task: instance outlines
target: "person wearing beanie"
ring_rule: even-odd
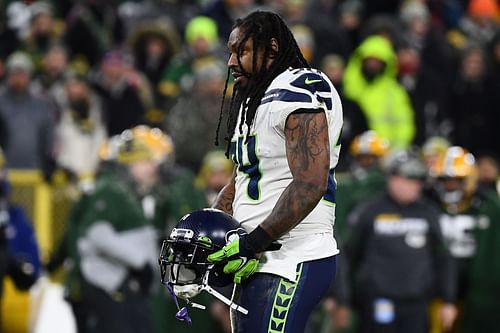
[[[482,47],[488,45],[494,38],[495,34],[499,31],[500,13],[500,9],[496,0],[470,0],[467,9],[467,13],[463,17],[459,24],[458,31],[467,42],[462,45],[466,46],[472,43],[476,44]]]
[[[177,99],[182,93],[191,91],[195,82],[194,77],[194,72],[196,67],[208,62],[223,58],[222,54],[221,44],[219,38],[218,26],[214,20],[206,16],[196,16],[187,23],[184,36],[185,42],[185,48],[181,53],[174,57],[163,73],[163,77],[159,83],[158,88],[164,100],[163,107],[169,112],[175,103]]]
[[[0,121],[5,129],[0,134],[0,145],[4,148],[6,157],[10,168],[43,170],[46,177],[50,174],[53,157],[53,135],[54,119],[56,111],[52,104],[44,98],[33,93],[30,89],[32,83],[33,63],[27,54],[22,52],[15,52],[7,58],[6,67],[7,74],[6,83],[6,88],[0,95]]]
[[[490,18],[498,21],[500,13],[498,2],[494,0],[470,0],[468,7],[468,12],[471,17],[477,17]]]

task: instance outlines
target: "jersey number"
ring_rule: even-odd
[[[262,174],[259,168],[259,160],[256,153],[256,138],[254,135],[248,137],[248,143],[245,143],[245,138],[240,136],[236,142],[232,140],[231,147],[233,161],[238,165],[238,171],[247,175],[249,179],[247,187],[247,194],[249,198],[256,201],[260,199],[260,189],[259,182],[262,178]],[[334,176],[334,169],[331,169],[329,173],[327,191],[324,196],[323,199],[335,205],[336,182]],[[247,159],[245,162],[245,155]]]
[[[248,141],[246,144],[244,136],[238,138],[237,142],[233,141],[231,147],[233,160],[238,166],[238,171],[246,174],[249,178],[247,189],[247,195],[253,200],[260,200],[260,193],[259,182],[262,176],[259,166],[259,160],[256,153],[256,136],[254,135],[248,137]]]

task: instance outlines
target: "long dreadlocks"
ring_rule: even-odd
[[[266,11],[255,11],[242,19],[238,19],[233,27],[241,30],[243,36],[237,48],[237,58],[241,69],[240,55],[246,42],[251,38],[254,52],[252,68],[252,74],[246,86],[240,89],[236,87],[232,95],[229,108],[229,116],[227,122],[227,132],[225,137],[226,145],[226,156],[229,157],[230,141],[235,132],[240,108],[242,109],[240,121],[239,132],[242,133],[243,123],[247,125],[247,138],[258,107],[270,83],[280,74],[288,68],[306,68],[310,67],[301,52],[292,33],[280,16],[274,13]],[[221,106],[215,144],[218,145],[219,134],[230,71],[228,70]],[[264,51],[260,68],[257,63],[258,58],[256,54],[260,49]],[[271,38],[276,38],[278,46],[277,52],[271,48]],[[264,65],[270,56],[275,59],[268,68]]]

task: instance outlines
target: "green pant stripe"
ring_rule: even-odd
[[[285,332],[286,321],[291,304],[299,281],[301,276],[302,270],[302,263],[301,263],[297,272],[296,273],[296,279],[297,283],[291,282],[281,277],[275,296],[273,306],[270,317],[268,329],[268,333],[281,333]]]

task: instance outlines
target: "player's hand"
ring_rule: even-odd
[[[326,312],[329,316],[333,327],[340,330],[344,330],[348,328],[350,323],[351,317],[351,310],[347,306],[339,304],[335,299],[331,297],[327,297],[323,303],[323,307]]]
[[[441,305],[440,313],[440,317],[443,329],[446,332],[451,330],[456,319],[458,314],[458,311],[455,305],[450,303],[445,303]]]
[[[224,273],[229,274],[234,274],[234,282],[240,284],[242,280],[246,279],[256,272],[258,267],[259,261],[255,252],[252,247],[248,244],[247,240],[248,233],[238,232],[235,237],[231,240],[220,250],[208,256],[208,260],[213,263],[227,260],[227,264],[223,268]]]

